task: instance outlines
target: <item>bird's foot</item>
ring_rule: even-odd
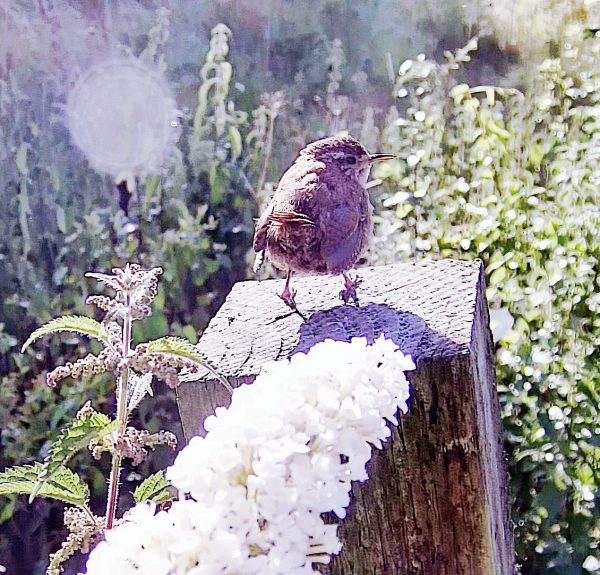
[[[279,296],[288,307],[294,311],[297,311],[296,301],[295,303],[296,290],[290,289],[289,285],[286,284],[283,292]]]
[[[340,297],[346,305],[352,299],[358,306],[359,302],[358,297],[356,289],[359,287],[362,282],[361,278],[357,276],[355,279],[351,279],[347,274],[343,274],[344,280],[344,289],[340,291]]]

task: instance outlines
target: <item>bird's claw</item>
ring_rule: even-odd
[[[356,277],[353,281],[349,276],[344,275],[345,285],[344,289],[340,291],[339,296],[343,300],[344,304],[348,304],[349,300],[353,300],[358,306],[359,302],[358,297],[356,289],[359,287],[362,282],[362,278]]]
[[[296,290],[292,290],[287,285],[281,295],[278,296],[288,307],[294,311],[297,311],[296,301],[295,303]]]
[[[356,288],[352,287],[353,288],[346,288],[340,291],[339,296],[343,300],[344,304],[348,304],[351,299],[357,304],[359,303]]]

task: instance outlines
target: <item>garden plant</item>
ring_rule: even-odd
[[[451,51],[432,47],[425,56],[411,49],[410,60],[396,59],[383,51],[368,58],[381,63],[386,73],[353,65],[362,47],[334,36],[322,40],[316,35],[309,68],[281,36],[292,28],[273,29],[272,69],[280,71],[263,84],[253,83],[254,64],[243,50],[249,50],[252,21],[245,28],[211,22],[204,51],[193,64],[175,65],[172,13],[162,8],[147,18],[140,35],[121,33],[109,59],[133,58],[177,95],[170,104],[173,114],[161,166],[136,167],[101,175],[102,166],[75,150],[64,87],[74,83],[75,51],[56,55],[50,66],[35,55],[12,63],[11,52],[0,63],[0,468],[22,470],[23,491],[72,490],[67,527],[87,525],[90,536],[55,556],[56,562],[78,545],[85,550],[100,516],[106,517],[105,479],[113,467],[108,457],[95,461],[85,434],[76,449],[58,449],[77,425],[96,434],[98,455],[102,449],[124,454],[110,443],[113,421],[102,413],[122,414],[124,403],[113,393],[124,366],[72,363],[76,375],[86,376],[54,388],[44,385],[48,374],[74,357],[103,354],[102,342],[65,336],[20,349],[30,332],[59,314],[85,315],[90,284],[84,272],[122,268],[122,273],[151,274],[160,265],[165,270],[159,285],[152,288],[153,310],[131,326],[133,348],[145,353],[177,355],[173,348],[142,351],[145,341],[177,342],[189,362],[195,341],[234,281],[248,276],[253,219],[264,206],[277,182],[274,180],[308,141],[347,131],[369,149],[398,153],[399,159],[376,167],[371,193],[375,206],[375,243],[367,261],[378,264],[429,257],[482,258],[497,349],[498,384],[510,471],[518,561],[523,575],[581,575],[600,572],[600,38],[581,21],[568,21],[552,39],[549,56],[527,67],[484,30],[471,41],[476,25],[458,36],[446,35]],[[17,495],[0,496],[0,564],[42,574],[47,556],[70,534],[62,527],[62,504],[36,496],[32,506]],[[169,386],[155,386],[155,396],[142,401],[128,418],[138,441],[173,441],[166,428],[182,438]],[[40,49],[61,44],[60,25],[40,9],[35,19],[19,18],[19,10],[3,13],[20,34],[36,39]],[[120,510],[132,506],[131,493],[144,477],[152,476],[173,462],[165,449],[124,473],[118,499]],[[92,319],[47,325],[89,331]],[[129,366],[143,389],[150,385],[144,366]],[[81,54],[99,41],[92,33],[76,46]],[[307,52],[312,36],[298,36],[296,43]],[[383,33],[373,39],[376,46],[393,44]],[[161,374],[173,384],[176,378],[172,365]],[[111,99],[116,106],[135,94]],[[124,268],[125,262],[139,262],[141,268]],[[65,563],[68,573],[82,565]],[[500,60],[512,73],[493,66]]]

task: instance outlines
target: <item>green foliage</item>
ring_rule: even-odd
[[[113,528],[117,514],[123,460],[128,457],[135,466],[144,461],[150,449],[163,444],[175,449],[177,441],[175,435],[167,430],[155,433],[126,426],[129,415],[149,391],[153,375],[169,383],[179,383],[178,370],[184,369],[193,370],[206,363],[189,341],[175,337],[167,337],[130,349],[133,322],[152,316],[151,305],[158,294],[158,278],[164,272],[160,267],[144,270],[137,264],[128,264],[123,268],[113,268],[112,275],[97,273],[85,274],[115,291],[114,297],[92,295],[86,299],[106,315],[102,323],[80,317],[64,316],[35,331],[24,347],[42,335],[68,330],[85,335],[102,335],[103,351],[55,367],[45,378],[50,386],[68,377],[75,380],[99,373],[111,372],[116,380],[115,390],[117,416],[114,420],[92,408],[89,401],[80,409],[74,421],[62,431],[51,446],[44,464],[10,469],[4,473],[4,494],[29,493],[29,503],[39,494],[77,503],[81,509],[68,508],[65,512],[65,525],[70,533],[57,552],[51,554],[46,574],[55,575],[61,571],[60,565],[78,551],[88,552],[90,543],[103,535],[104,530]],[[110,452],[112,459],[106,501],[106,512],[104,518],[96,518],[87,505],[90,489],[77,476],[71,477],[64,466],[76,453],[87,447],[98,460],[104,451]],[[152,476],[138,491],[139,498],[150,497],[164,501],[170,495],[163,488],[164,479],[161,474]],[[84,489],[86,496],[85,502],[75,498]]]
[[[210,106],[214,111],[214,127],[218,136],[222,136],[229,118],[226,109],[226,101],[232,76],[232,65],[226,60],[229,50],[229,42],[231,38],[231,31],[225,24],[218,24],[211,32],[212,37],[209,50],[206,57],[206,62],[201,70],[201,84],[198,94],[198,105],[194,119],[194,130],[199,136],[203,130],[205,116],[209,107],[209,97],[210,99]]]
[[[133,496],[135,503],[141,503],[151,501],[158,504],[164,503],[172,499],[169,490],[169,484],[165,478],[162,470],[160,470],[145,479],[135,490]]]
[[[75,338],[63,339],[68,348],[56,341],[21,357],[16,346],[27,339],[30,328],[48,320],[58,308],[69,314],[81,313],[89,289],[82,277],[88,269],[111,269],[124,259],[141,259],[147,267],[165,263],[167,270],[154,305],[154,315],[135,325],[134,340],[140,341],[170,332],[193,339],[197,330],[204,326],[232,282],[244,273],[244,253],[252,233],[252,202],[240,202],[238,190],[246,189],[244,127],[245,115],[232,110],[233,103],[225,102],[226,128],[217,134],[215,117],[224,107],[210,96],[197,136],[192,122],[194,113],[182,117],[181,137],[165,170],[137,181],[136,194],[130,198],[127,215],[118,207],[113,182],[94,173],[74,150],[63,122],[55,122],[54,105],[65,98],[64,82],[56,82],[57,67],[39,65],[35,58],[12,71],[10,81],[0,78],[0,159],[0,200],[6,208],[0,214],[0,265],[3,271],[0,280],[0,428],[3,447],[0,457],[1,467],[46,456],[53,437],[89,396],[97,406],[109,406],[110,379],[97,376],[65,386],[53,394],[41,381],[50,363],[64,362],[65,349],[71,351]],[[163,9],[156,14],[157,24],[138,43],[140,58],[153,61],[162,69],[166,66],[163,50],[169,35],[170,19]],[[160,409],[153,415],[144,415],[154,428],[180,428],[172,391],[161,389]],[[52,41],[45,14],[32,9],[31,20],[37,42]],[[129,409],[138,406],[144,394],[130,395]],[[95,481],[94,495],[99,496],[103,487],[102,481]],[[200,69],[202,52],[196,52],[195,66]],[[191,89],[200,90],[200,78],[191,84]],[[74,353],[85,352],[83,343]],[[211,152],[206,157],[202,146]]]
[[[156,339],[146,344],[147,351],[153,353],[166,353],[186,358],[201,364],[206,362],[205,358],[199,353],[195,345],[185,339],[171,336],[167,336],[162,338]]]
[[[107,335],[103,326],[98,322],[92,318],[84,316],[64,316],[54,319],[37,329],[30,335],[21,348],[21,354],[35,341],[42,336],[53,333],[64,331],[74,332],[94,338],[101,341],[107,342]]]
[[[75,454],[89,445],[91,440],[101,438],[116,430],[116,421],[101,413],[97,412],[91,409],[80,415],[68,426],[61,432],[50,448],[49,454],[41,467],[36,483],[30,493],[29,502],[31,503],[35,497],[43,492],[44,487],[66,464]]]
[[[79,476],[67,468],[62,466],[57,467],[50,478],[38,487],[38,479],[44,471],[41,462],[36,464],[9,468],[0,473],[0,495],[19,494],[32,494],[36,492],[38,496],[56,499],[73,505],[82,506],[86,505],[90,495],[88,486],[81,480]]]
[[[599,345],[600,339],[598,276],[600,270],[599,153],[600,60],[597,40],[580,41],[576,36],[558,58],[545,61],[524,91],[486,86],[473,87],[461,81],[460,68],[469,61],[475,42],[456,54],[447,54],[445,65],[421,57],[401,65],[395,91],[406,118],[392,107],[384,133],[385,149],[398,153],[405,160],[383,164],[375,174],[385,181],[375,252],[380,260],[418,255],[483,259],[486,267],[490,308],[510,312],[515,321],[498,344],[498,379],[511,468],[518,552],[527,573],[580,574],[582,563],[600,544],[600,515],[597,502],[600,479]]]
[[[181,136],[164,171],[138,180],[126,213],[118,207],[113,182],[94,173],[74,150],[63,123],[56,115],[74,70],[84,64],[90,49],[59,23],[88,20],[72,3],[54,3],[54,9],[10,7],[2,60],[13,64],[0,79],[0,230],[0,400],[1,466],[45,456],[61,428],[86,399],[109,408],[110,378],[98,375],[51,391],[42,384],[48,366],[62,361],[74,338],[20,355],[16,346],[58,309],[70,314],[82,313],[88,287],[82,276],[89,269],[110,269],[127,259],[166,269],[151,317],[134,325],[135,342],[171,333],[192,340],[209,319],[232,283],[246,274],[245,258],[258,205],[267,198],[278,176],[306,141],[346,128],[372,151],[395,151],[405,159],[377,166],[383,185],[372,191],[378,222],[374,257],[381,261],[426,256],[480,257],[485,261],[491,307],[512,313],[515,323],[498,344],[499,384],[510,460],[519,556],[526,574],[579,574],[586,554],[596,554],[600,529],[597,519],[598,475],[598,236],[598,38],[588,33],[543,43],[561,57],[548,61],[518,90],[486,86],[511,58],[488,43],[466,75],[459,69],[469,58],[468,50],[452,56],[442,65],[422,57],[402,66],[396,80],[392,63],[400,57],[461,42],[462,17],[457,3],[419,4],[403,0],[402,23],[392,16],[398,3],[314,2],[308,14],[304,4],[238,1],[227,8],[228,28],[216,27],[210,47],[205,34],[179,34],[181,20],[194,20],[195,30],[210,29],[223,16],[219,2],[203,7],[199,25],[196,1],[178,1],[173,24],[167,10],[155,14],[141,5],[111,6],[109,34],[130,44],[120,47],[167,72],[182,107]],[[178,423],[171,396],[159,389],[152,412],[141,402],[151,383],[142,376],[127,400],[150,429],[171,428]],[[90,470],[96,497],[104,488],[103,476]],[[394,83],[394,105],[386,114],[388,78]],[[530,61],[507,71],[527,78]],[[79,345],[75,352],[98,351],[98,341]]]

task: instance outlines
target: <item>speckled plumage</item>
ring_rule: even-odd
[[[303,149],[294,163],[283,175],[271,201],[258,222],[254,239],[254,250],[259,253],[257,260],[259,264],[264,251],[277,268],[288,271],[288,280],[291,272],[301,272],[321,274],[341,274],[352,268],[368,246],[372,233],[372,207],[365,187],[372,162],[376,159],[388,159],[392,157],[380,155],[370,156],[363,146],[353,138],[347,136],[326,138],[312,143]]]

